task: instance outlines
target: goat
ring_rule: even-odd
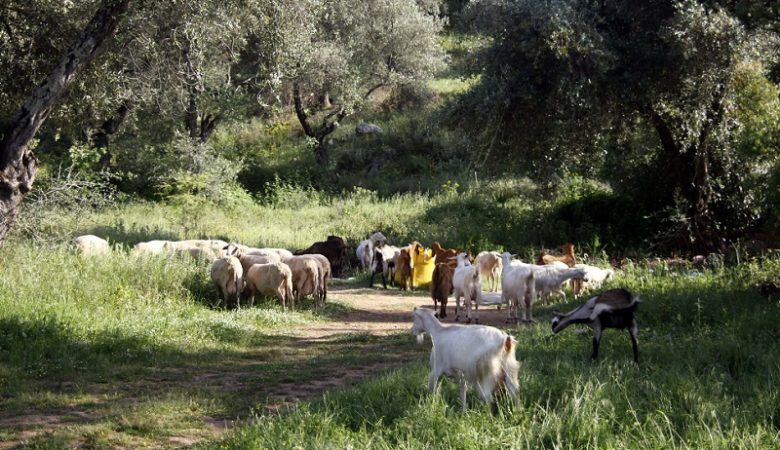
[[[476,322],[479,323],[479,305],[481,301],[481,293],[482,287],[481,280],[478,269],[469,262],[467,253],[459,253],[456,258],[457,266],[454,271],[452,281],[454,295],[456,302],[456,313],[455,320],[458,321],[460,317],[460,301],[461,295],[464,299],[464,306],[466,309],[467,323],[471,323],[471,308],[473,303],[475,303]]]
[[[517,341],[511,336],[493,327],[481,325],[442,325],[429,309],[415,308],[412,315],[413,319],[411,334],[416,337],[419,344],[423,343],[426,331],[430,336],[433,344],[430,359],[431,370],[428,377],[428,390],[434,392],[442,375],[459,378],[460,398],[463,411],[466,411],[466,396],[468,384],[475,386],[479,397],[488,404],[493,403],[493,392],[502,383],[511,397],[516,400],[519,389],[518,375],[519,367],[515,354]]]
[[[432,256],[436,258],[437,263],[444,263],[448,265],[453,269],[457,266],[457,262],[456,258],[458,253],[458,251],[454,249],[447,249],[443,248],[439,242],[434,241],[430,247]]]
[[[481,276],[487,278],[488,289],[493,292],[497,291],[500,283],[500,278],[503,267],[501,256],[497,252],[483,251],[478,254],[474,261],[474,263],[479,269]]]
[[[534,320],[532,314],[532,306],[536,295],[535,291],[534,270],[534,266],[517,261],[513,262],[511,253],[506,252],[502,254],[502,262],[503,266],[501,282],[502,290],[502,303],[505,303],[507,307],[507,317],[506,322],[508,323],[512,320],[517,321],[517,309],[522,301],[524,305],[523,322]]]
[[[564,255],[560,256],[553,255],[548,253],[544,250],[541,251],[537,261],[537,265],[545,265],[552,264],[557,261],[565,263],[569,267],[575,267],[576,261],[576,257],[574,251],[574,244],[570,243],[566,243],[561,246]],[[571,285],[575,298],[580,296],[582,292],[582,281],[579,279],[572,279]]]
[[[434,310],[437,310],[437,302],[440,302],[440,313],[437,314],[440,319],[446,317],[446,308],[449,296],[453,293],[453,281],[454,269],[445,263],[437,263],[433,273],[431,285],[430,286],[431,294],[434,304]]]
[[[594,330],[592,359],[597,359],[602,331],[606,328],[615,328],[621,330],[627,328],[631,339],[635,362],[639,362],[638,340],[637,342],[638,327],[634,315],[640,301],[639,296],[635,296],[624,289],[613,289],[604,292],[597,296],[591,298],[578,308],[566,314],[561,314],[557,312],[552,320],[552,333],[558,333],[573,323],[585,323]]]
[[[585,264],[575,264],[576,268],[584,269],[586,273],[586,279],[583,280],[582,292],[585,292],[590,289],[599,289],[604,282],[614,277],[615,273],[613,269],[603,269],[598,267]]]
[[[375,255],[373,259],[373,265],[370,280],[370,287],[373,287],[374,283],[374,276],[381,273],[383,288],[387,290],[387,278],[389,277],[392,286],[394,283],[394,277],[396,256],[401,250],[397,247],[389,245],[385,245],[375,249]]]
[[[559,267],[560,262],[550,265],[538,266],[534,266],[534,275],[535,287],[539,300],[543,300],[555,293],[562,295],[565,301],[566,296],[562,289],[562,284],[567,280],[576,278],[583,279],[587,277],[585,269],[563,267]]]

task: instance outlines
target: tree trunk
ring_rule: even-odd
[[[97,149],[105,149],[105,153],[100,157],[99,164],[101,170],[107,170],[111,164],[112,155],[109,146],[109,139],[111,135],[117,132],[120,126],[126,118],[130,110],[129,106],[124,102],[117,110],[113,117],[105,121],[99,129],[91,135],[92,146]]]
[[[339,126],[339,121],[346,117],[346,112],[341,108],[325,116],[322,123],[319,127],[315,128],[309,123],[309,118],[303,106],[298,83],[293,83],[293,97],[296,115],[306,135],[312,138],[317,142],[314,148],[315,158],[318,164],[323,166],[327,166],[330,160],[330,156],[325,139],[330,134]]]
[[[709,146],[707,142],[708,126],[704,127],[700,134],[699,140],[684,150],[681,145],[676,142],[669,126],[659,114],[653,112],[652,121],[661,141],[668,164],[670,181],[686,202],[686,214],[689,219],[690,249],[695,252],[707,252],[720,250],[721,245],[720,236],[716,228],[710,209],[710,203],[712,196],[712,188],[709,173]]]
[[[29,147],[29,143],[63,94],[73,82],[78,74],[88,63],[102,52],[108,39],[114,34],[130,0],[105,0],[101,6],[73,44],[69,48],[49,75],[44,83],[37,87],[25,104],[11,119],[5,127],[0,145],[0,246],[5,241],[18,213],[18,209],[24,197],[32,188],[37,168],[37,160]]]

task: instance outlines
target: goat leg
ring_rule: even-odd
[[[636,321],[632,319],[632,322],[628,330],[632,343],[632,347],[634,355],[634,360],[638,365],[639,359],[638,341],[637,337],[638,331],[638,327]]]
[[[599,350],[600,341],[602,333],[602,327],[600,321],[597,317],[593,325],[594,334],[593,341],[593,346],[592,359],[597,359]]]

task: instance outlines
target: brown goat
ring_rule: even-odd
[[[405,290],[408,288],[413,288],[413,259],[409,247],[405,247],[400,250],[396,262],[396,269],[399,274],[401,286],[401,289]]]
[[[440,263],[444,263],[454,269],[457,265],[457,261],[456,259],[458,252],[456,249],[446,249],[441,246],[439,242],[433,242],[430,247],[432,254],[436,259],[437,264]]]
[[[561,246],[564,255],[558,256],[546,253],[546,251],[542,250],[537,261],[537,265],[543,265],[552,264],[555,262],[564,262],[568,267],[573,268],[576,263],[576,257],[574,251],[574,244],[570,243],[566,243]],[[583,288],[583,284],[581,279],[571,279],[573,293],[575,297],[581,295]]]
[[[441,319],[446,317],[446,308],[449,295],[451,295],[453,291],[453,279],[454,269],[445,263],[437,263],[432,276],[432,281],[430,286],[431,294],[434,304],[434,311],[437,307],[437,302],[441,303],[440,313],[434,314]]]

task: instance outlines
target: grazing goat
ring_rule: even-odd
[[[585,292],[590,289],[599,289],[604,282],[614,277],[614,270],[610,268],[608,269],[603,269],[598,267],[585,264],[575,264],[575,267],[585,270],[586,276],[583,281],[582,292]]]
[[[477,267],[472,265],[469,261],[467,253],[459,253],[456,258],[457,266],[454,271],[452,280],[454,296],[456,301],[456,313],[455,320],[458,321],[460,317],[460,298],[464,297],[464,306],[466,309],[467,323],[471,323],[471,312],[472,304],[474,304],[477,324],[479,321],[479,305],[481,301],[481,295],[482,285],[480,275]]]
[[[539,300],[541,301],[555,293],[560,294],[565,299],[566,297],[561,285],[566,281],[570,279],[578,278],[582,279],[586,277],[585,269],[571,268],[566,267],[560,268],[557,263],[552,265],[534,266],[534,274],[535,288]]]
[[[453,293],[453,281],[454,269],[445,263],[437,263],[433,273],[431,285],[430,286],[431,294],[434,304],[434,310],[437,310],[437,302],[440,302],[440,312],[435,314],[441,319],[446,317],[446,308],[449,296]]]
[[[502,290],[502,303],[506,304],[507,308],[507,323],[518,320],[517,311],[521,302],[524,304],[523,322],[534,321],[532,314],[532,308],[536,295],[535,291],[534,270],[534,266],[517,261],[513,262],[511,253],[506,252],[502,254],[502,263],[503,267],[501,280]]]
[[[456,249],[445,249],[441,246],[439,242],[433,242],[430,247],[431,251],[433,257],[436,257],[436,263],[444,263],[448,265],[453,269],[457,266],[457,262],[456,258],[458,253]]]
[[[474,263],[479,269],[481,276],[487,279],[488,289],[493,292],[497,291],[499,287],[503,265],[501,257],[498,252],[483,251],[478,254],[474,261]]]
[[[575,267],[576,261],[576,257],[574,251],[575,246],[571,243],[566,243],[561,246],[564,255],[560,256],[552,255],[543,250],[541,251],[537,261],[537,265],[543,265],[552,264],[557,261],[565,263],[569,267]],[[580,297],[582,290],[582,281],[578,279],[572,279],[572,289],[575,297]]]
[[[599,346],[602,332],[604,328],[628,329],[632,344],[635,362],[639,362],[639,355],[637,338],[638,328],[634,315],[640,301],[639,296],[634,296],[625,289],[612,289],[589,299],[583,305],[567,314],[556,313],[552,321],[552,333],[557,333],[574,323],[584,323],[594,329],[592,359],[598,358]]]
[[[431,370],[428,377],[428,390],[434,392],[442,375],[458,378],[460,389],[460,400],[464,412],[466,408],[466,394],[469,383],[474,386],[480,398],[488,404],[493,403],[493,392],[502,383],[511,397],[516,400],[519,389],[518,375],[519,365],[515,357],[516,341],[513,337],[493,327],[481,325],[442,325],[430,310],[421,308],[414,308],[411,335],[416,336],[418,343],[422,343],[426,332],[430,335],[433,344],[430,359]]]

